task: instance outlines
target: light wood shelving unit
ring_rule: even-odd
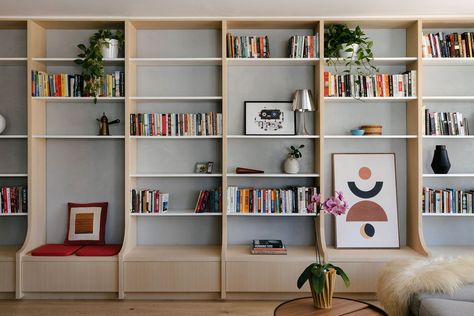
[[[422,187],[427,178],[434,177],[424,167],[425,144],[433,140],[452,141],[448,137],[434,138],[423,135],[423,103],[470,103],[474,97],[467,95],[438,96],[424,94],[424,69],[433,66],[451,67],[474,65],[471,59],[437,60],[422,58],[421,47],[422,29],[447,27],[442,21],[398,18],[376,19],[273,18],[179,19],[136,19],[101,21],[55,20],[38,18],[12,23],[25,31],[28,45],[27,56],[0,56],[0,66],[23,65],[28,79],[26,83],[28,130],[0,136],[0,142],[28,142],[28,169],[16,173],[0,172],[0,179],[27,179],[29,192],[28,232],[23,246],[0,246],[0,295],[16,292],[16,298],[110,298],[131,299],[279,299],[307,295],[308,289],[298,290],[295,281],[303,269],[314,260],[317,242],[325,259],[343,267],[351,277],[352,285],[348,290],[338,280],[337,292],[374,293],[378,271],[385,262],[395,259],[420,257],[439,252],[457,253],[472,252],[472,246],[427,247],[424,240],[421,207]],[[228,214],[225,208],[216,213],[193,214],[193,207],[199,190],[222,188],[225,206],[227,186],[253,186],[318,185],[323,196],[330,196],[332,183],[330,154],[334,152],[366,152],[397,151],[401,248],[397,249],[335,249],[333,218],[308,214]],[[322,59],[286,59],[286,43],[291,35],[319,34],[320,56],[324,55],[324,28],[333,23],[360,25],[375,42],[376,64],[386,72],[417,70],[418,96],[405,98],[329,98],[322,95],[324,71],[332,71]],[[120,69],[125,72],[126,96],[121,98],[100,98],[96,105],[88,98],[31,97],[29,78],[32,70],[56,72],[80,72],[74,62],[75,46],[99,28],[124,28],[126,44],[123,58],[106,61],[106,69]],[[66,203],[75,200],[105,199],[111,201],[108,242],[123,243],[121,252],[115,257],[32,257],[31,250],[45,243],[61,243],[64,236]],[[313,91],[318,108],[310,125],[311,136],[246,136],[243,129],[243,100],[288,100],[296,88],[308,88]],[[215,111],[223,114],[223,136],[159,137],[130,136],[129,118],[131,113]],[[77,192],[69,195],[56,187],[65,179],[73,184],[74,168],[83,174],[81,185],[90,194],[92,188],[100,191],[107,183],[94,182],[95,177],[85,165],[67,166],[67,160],[75,146],[90,153],[99,151],[113,161],[108,167],[100,162],[100,155],[93,160],[99,170],[110,168],[108,181],[116,184],[113,192],[105,191],[90,198]],[[269,34],[272,59],[238,59],[226,57],[226,32],[245,35]],[[333,119],[337,111],[373,111],[371,119],[397,120],[401,128],[391,124],[383,136],[359,137],[345,134],[358,119],[343,121],[345,130],[338,130]],[[145,187],[170,192],[170,210],[163,214],[130,214],[131,190]],[[294,143],[306,144],[302,174],[290,175],[281,173],[278,154]],[[251,256],[248,244],[249,240],[268,237],[284,239],[288,244],[288,256]],[[105,111],[125,123],[108,137],[96,137],[85,120]],[[195,174],[190,162],[215,161],[214,174]],[[235,174],[235,166],[268,167],[265,174]],[[58,113],[66,115],[69,111],[79,118],[79,124],[57,123]],[[470,180],[474,175],[466,171],[445,176]],[[464,20],[447,26],[462,28],[474,26]],[[385,42],[388,34],[395,37],[397,50]],[[247,153],[254,153],[260,147],[263,155],[257,160]],[[51,163],[60,168],[61,176],[48,167]],[[61,39],[65,39],[63,50],[57,48]],[[459,137],[459,141],[469,142],[471,137]],[[0,37],[3,26],[9,21],[0,21]],[[61,159],[56,153],[67,155]]]

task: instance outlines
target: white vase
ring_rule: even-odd
[[[6,126],[6,120],[1,114],[0,116],[0,134],[5,130]]]
[[[300,169],[300,166],[297,158],[289,157],[285,159],[284,164],[284,172],[290,174],[296,174],[298,173]]]
[[[339,50],[339,55],[341,58],[348,59],[356,59],[357,57],[357,52],[359,49],[359,44],[353,44],[349,45],[343,44],[342,47],[343,48]],[[353,52],[348,52],[345,50],[349,47],[352,48]]]
[[[114,39],[105,39],[105,42],[109,44],[107,45],[103,45],[101,49],[103,57],[104,58],[116,58],[118,57],[119,49],[119,44],[118,40]]]

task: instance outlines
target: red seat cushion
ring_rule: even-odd
[[[121,245],[100,245],[94,246],[96,245],[92,246],[85,246],[76,252],[77,257],[78,256],[113,256],[118,254],[121,248]]]
[[[72,255],[78,251],[81,247],[82,246],[71,246],[60,244],[47,244],[42,246],[41,246],[33,250],[32,249],[31,255],[34,256],[68,256]]]

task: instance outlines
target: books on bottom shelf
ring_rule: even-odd
[[[1,195],[0,204],[0,213],[4,214],[23,213],[27,213],[27,188],[22,186],[15,186],[13,187],[1,187],[0,190]]]
[[[474,213],[474,207],[473,200],[474,190],[456,190],[451,188],[443,189],[435,189],[424,187],[423,192],[423,202],[422,213],[436,213],[469,214]]]
[[[250,188],[242,188],[230,186],[227,191],[227,209],[228,213],[298,213],[305,214],[310,213],[307,209],[313,195],[319,192],[317,187],[291,187],[284,189],[272,188],[268,189]]]
[[[286,255],[287,253],[287,249],[286,247],[281,240],[253,240],[252,243],[251,252],[252,254],[263,255]]]
[[[215,213],[219,212],[222,208],[222,198],[221,189],[217,189],[215,190],[201,190],[198,196],[195,207],[194,212],[197,213]]]
[[[461,136],[470,135],[469,129],[468,122],[467,118],[463,118],[463,114],[459,112],[431,112],[426,107],[424,111],[425,127],[425,135],[434,135],[438,136],[447,135],[452,135]]]
[[[131,201],[132,201],[131,210],[132,213],[163,213],[167,212],[168,208],[169,200],[169,193],[160,192],[159,190],[147,190],[149,189],[137,190],[133,189],[131,193],[132,196]]]

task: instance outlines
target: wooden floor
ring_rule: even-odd
[[[0,301],[0,316],[74,316],[78,315],[83,316],[123,316],[127,315],[148,316],[186,316],[190,315],[207,316],[233,315],[250,316],[268,316],[273,315],[274,308],[282,302],[276,301],[227,301],[223,302],[197,301],[74,301],[68,300],[60,301],[29,300],[25,301]]]

